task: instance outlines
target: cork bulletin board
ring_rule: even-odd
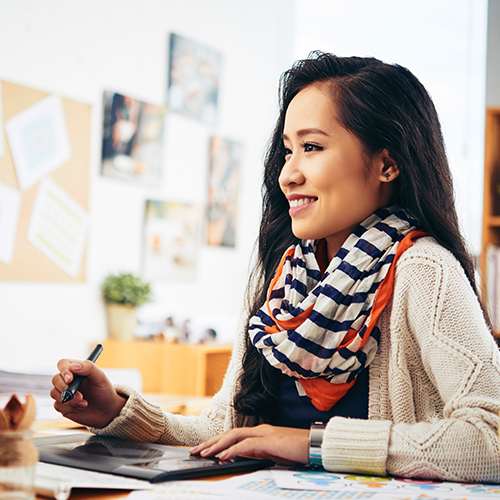
[[[78,274],[71,276],[31,244],[26,237],[39,182],[21,192],[22,195],[12,263],[8,265],[0,261],[0,281],[39,281],[84,282],[86,274],[86,249],[84,253]],[[88,210],[89,190],[90,128],[90,105],[62,98],[63,107],[72,154],[69,160],[47,176],[65,191],[86,211]],[[5,145],[5,153],[0,158],[0,182],[19,190],[19,184],[9,144],[5,135],[5,122],[51,94],[3,81],[1,85],[2,92],[3,130]]]

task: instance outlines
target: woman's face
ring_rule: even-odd
[[[302,90],[293,98],[286,112],[283,137],[286,161],[279,178],[280,187],[290,203],[289,211],[292,221],[292,230],[295,236],[301,239],[326,239],[329,258],[333,257],[356,226],[380,207],[388,203],[390,196],[389,182],[399,174],[386,150],[370,159],[365,153],[359,140],[340,124],[338,117],[337,108],[325,84],[314,84]],[[390,172],[389,180],[383,176]]]

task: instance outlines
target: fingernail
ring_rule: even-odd
[[[222,460],[226,459],[229,455],[230,454],[226,451],[225,451],[221,453],[217,456],[217,458]]]
[[[198,451],[200,447],[198,446],[200,445],[196,446],[190,449],[189,452],[192,454],[196,454]]]
[[[87,408],[88,404],[87,401],[83,400],[77,403],[77,407],[82,409]]]
[[[68,383],[70,382],[70,376],[69,374],[65,374],[64,377],[65,382]]]
[[[200,455],[205,456],[207,456],[210,452],[212,448],[211,447],[206,449],[202,451],[201,451]]]
[[[74,363],[70,364],[71,371],[78,371],[82,370],[82,365],[79,363]]]

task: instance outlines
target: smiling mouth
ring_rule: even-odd
[[[293,208],[298,207],[312,203],[317,200],[314,198],[301,198],[299,199],[290,200],[289,202],[290,208]]]

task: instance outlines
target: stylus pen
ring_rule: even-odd
[[[81,375],[74,375],[73,379],[62,392],[61,397],[61,402],[65,403],[71,400],[76,392],[80,387],[85,377]],[[95,363],[103,349],[102,344],[97,344],[91,352],[87,359]]]

